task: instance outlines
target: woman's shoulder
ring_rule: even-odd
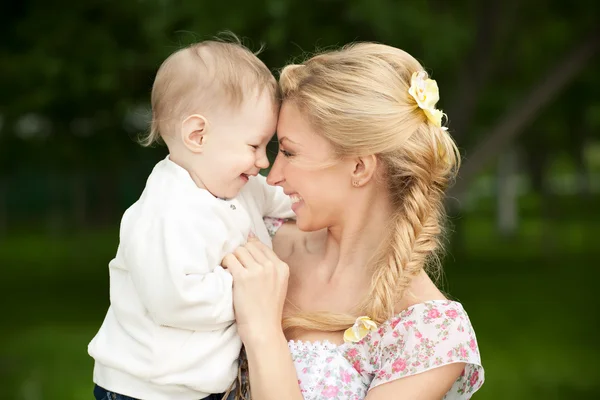
[[[445,340],[452,334],[467,332],[468,334],[473,333],[472,325],[466,312],[461,303],[452,300],[444,299],[435,299],[419,303],[413,304],[400,312],[382,324],[379,331],[380,335],[384,338],[391,333],[395,337],[399,332],[406,333],[410,332],[414,333],[418,330],[427,330],[431,333]]]
[[[464,308],[459,302],[448,300],[432,300],[412,305],[382,324],[370,337],[366,337],[363,345],[367,347],[369,353],[377,354],[377,361],[373,366],[372,372],[374,376],[371,388],[396,379],[417,374],[435,368],[455,363],[466,363],[465,371],[454,385],[453,390],[466,393],[473,393],[483,384],[483,370],[474,329]]]

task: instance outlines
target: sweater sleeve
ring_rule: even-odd
[[[263,217],[267,217],[283,219],[291,219],[295,218],[295,215],[291,208],[291,199],[284,193],[282,188],[278,186],[272,186],[267,183],[265,176],[259,175],[254,177],[253,188],[253,192],[259,192],[254,194],[257,198],[262,199],[262,203]]]
[[[129,247],[125,255],[132,279],[141,299],[154,321],[160,325],[199,331],[220,329],[230,325],[234,320],[232,297],[232,276],[220,266],[226,242],[234,240],[234,236],[216,210],[208,207],[202,210],[195,209],[191,212],[175,212],[156,217],[144,227],[139,226],[135,232],[134,245]]]

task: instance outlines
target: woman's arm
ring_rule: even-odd
[[[226,256],[222,265],[229,270],[233,277],[233,299],[239,335],[245,345],[248,361],[250,384],[253,400],[287,399],[294,400],[302,400],[295,369],[281,326],[283,307],[287,291],[289,272],[288,266],[276,256],[274,252],[256,239],[250,239],[246,245],[239,248],[231,255]]]
[[[245,342],[246,351],[248,362],[250,385],[253,400],[287,399],[294,400],[302,400],[303,398],[300,391],[295,368],[291,356],[286,339],[281,331],[266,333],[253,340]]]
[[[454,363],[447,365],[435,368],[425,372],[392,381],[378,386],[370,390],[365,400],[386,400],[391,398],[401,400],[441,400],[450,389],[463,371],[465,367],[466,363]]]

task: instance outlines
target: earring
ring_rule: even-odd
[[[352,180],[352,184],[354,187],[358,187],[359,186],[359,182],[355,180],[353,182]]]

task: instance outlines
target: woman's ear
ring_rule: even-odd
[[[370,156],[360,157],[356,158],[354,162],[354,169],[351,175],[351,180],[352,186],[357,187],[363,186],[369,182],[374,176],[376,172],[378,164],[378,160],[376,155],[368,155]]]
[[[193,114],[184,119],[181,125],[181,139],[186,148],[195,153],[202,153],[207,137],[207,122],[206,118],[198,114]]]

